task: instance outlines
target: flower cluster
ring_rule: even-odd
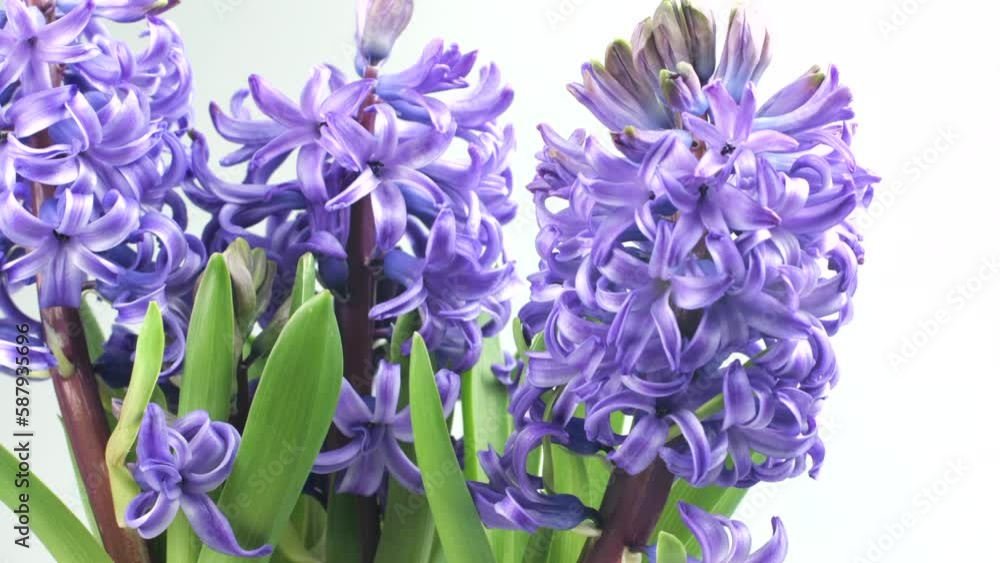
[[[733,11],[718,59],[713,16],[684,0],[664,2],[653,17],[639,24],[631,41],[611,44],[604,64],[586,63],[581,84],[570,85],[570,92],[610,130],[611,148],[581,129],[564,138],[545,125],[537,175],[529,187],[538,208],[540,270],[531,276],[532,300],[519,314],[529,336],[544,334],[545,351],[531,354],[513,392],[512,411],[522,434],[552,422],[571,431],[570,447],[582,452],[602,449],[616,466],[634,476],[658,462],[691,484],[748,487],[760,481],[776,481],[819,470],[824,453],[816,422],[821,403],[839,376],[829,339],[849,319],[863,251],[850,215],[870,201],[875,177],[856,163],[850,147],[855,130],[850,91],[841,84],[838,69],[813,68],[766,101],[759,101],[755,83],[770,62],[769,34],[751,23],[742,9]],[[565,529],[577,523],[551,519],[546,525]],[[628,415],[632,430],[611,421]]]
[[[137,461],[132,467],[133,475],[143,491],[127,506],[124,522],[148,540],[165,532],[179,510],[183,511],[192,528],[204,544],[217,551],[239,557],[263,557],[273,552],[270,545],[247,551],[239,545],[228,521],[208,494],[218,488],[230,475],[241,440],[239,432],[229,424],[210,420],[204,411],[191,412],[168,425],[164,411],[157,404],[149,404],[138,434]]]
[[[227,111],[213,103],[210,112],[219,135],[240,146],[221,160],[223,167],[243,166],[241,181],[231,181],[211,170],[205,138],[195,135],[191,161],[195,179],[187,188],[191,199],[214,216],[203,236],[210,251],[222,249],[238,236],[267,251],[278,264],[278,287],[289,287],[299,256],[310,251],[319,259],[322,284],[342,295],[347,295],[347,250],[352,214],[366,213],[360,202],[370,202],[373,247],[363,259],[376,274],[377,293],[370,316],[379,323],[418,310],[423,322],[420,332],[441,363],[459,371],[473,364],[481,352],[483,335],[493,335],[511,316],[506,289],[513,278],[513,266],[504,255],[500,227],[515,215],[508,159],[514,144],[512,130],[496,124],[512,100],[512,91],[503,84],[496,66],[486,65],[473,77],[477,56],[436,40],[429,44],[415,65],[395,73],[380,72],[380,65],[409,16],[409,3],[373,2],[360,14],[358,80],[329,65],[316,65],[297,100],[285,96],[260,76],[250,76],[248,89],[235,93]],[[281,176],[281,165],[293,161],[294,176]]]
[[[0,318],[30,323],[32,336],[40,339],[40,326],[11,304],[9,294],[23,284],[38,283],[41,308],[80,306],[83,289],[93,288],[117,310],[118,332],[128,332],[124,325],[141,320],[149,301],[157,301],[165,312],[170,339],[165,376],[176,372],[184,353],[184,332],[192,284],[204,261],[205,252],[199,238],[185,235],[187,212],[179,191],[189,166],[181,137],[190,122],[191,74],[176,28],[154,15],[170,6],[171,2],[87,0],[52,3],[43,10],[23,0],[5,0],[0,31],[0,102],[2,106],[0,153],[0,247],[3,253]],[[147,45],[137,52],[111,34],[103,21],[145,21]],[[132,349],[108,350],[128,358]]]

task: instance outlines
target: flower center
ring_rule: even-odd
[[[52,233],[56,240],[60,242],[66,242],[70,240],[70,237],[55,230],[53,230]]]
[[[736,147],[730,143],[726,143],[721,150],[721,154],[724,156],[728,156],[736,151]]]
[[[377,161],[369,161],[368,164],[372,172],[376,177],[380,176],[382,171],[384,167],[384,163]]]

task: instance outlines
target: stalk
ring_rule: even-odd
[[[579,563],[620,563],[624,552],[628,549],[647,545],[668,499],[675,478],[661,459],[657,458],[652,465],[640,474],[632,476],[619,469],[615,470],[600,507],[601,518],[604,525],[601,535],[588,541],[580,558]]]
[[[372,348],[374,326],[370,318],[370,311],[375,302],[376,290],[376,277],[371,261],[376,245],[376,235],[371,198],[367,196],[351,207],[347,254],[348,275],[347,288],[347,300],[339,309],[341,326],[344,337],[344,373],[349,383],[362,395],[370,393],[374,370]],[[360,536],[361,563],[373,563],[380,537],[379,511],[376,498],[355,496]],[[358,120],[371,132],[374,125],[374,114],[364,111],[377,101],[373,93],[362,107]],[[342,444],[344,439],[333,427],[327,444],[335,446]],[[365,73],[365,78],[377,78],[378,68],[369,65]],[[330,499],[335,494],[331,480]]]
[[[99,394],[97,382],[90,359],[79,309],[68,307],[51,307],[41,309],[41,318],[45,340],[58,363],[50,372],[64,426],[68,436],[70,447],[105,549],[115,563],[148,563],[150,558],[145,544],[135,531],[119,527],[111,492],[109,476],[104,454],[110,432]],[[52,187],[35,183],[33,187],[34,208],[37,215],[43,201],[53,194]],[[35,146],[47,146],[47,134],[45,139],[33,139]],[[37,283],[39,294],[46,280],[38,276]]]

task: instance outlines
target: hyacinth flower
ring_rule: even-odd
[[[244,166],[243,183],[225,179],[211,169],[207,144],[197,135],[192,153],[193,180],[186,190],[192,201],[215,216],[202,235],[210,252],[221,250],[238,237],[266,250],[279,266],[278,279],[290,280],[299,257],[310,251],[320,260],[321,282],[341,295],[376,292],[369,302],[358,305],[358,313],[377,324],[416,310],[422,319],[421,334],[444,365],[456,370],[468,369],[480,355],[483,337],[493,336],[510,318],[508,291],[514,271],[502,250],[501,226],[514,218],[509,156],[513,146],[512,131],[496,123],[513,99],[494,65],[483,67],[475,81],[476,55],[432,40],[415,65],[392,74],[380,69],[412,10],[412,2],[360,2],[357,80],[331,65],[316,65],[297,99],[282,94],[257,75],[232,98],[228,112],[215,103],[210,110],[217,132],[239,147],[221,160],[222,166]],[[469,241],[454,250],[429,246],[428,238],[455,229],[454,239]],[[366,248],[349,249],[353,229],[355,243],[362,242],[358,228],[373,235]],[[461,271],[461,280],[451,281],[452,270],[443,266],[446,254]],[[293,177],[279,175],[281,163],[293,160]],[[448,286],[454,290],[427,291]]]
[[[391,474],[398,482],[414,492],[423,492],[423,486],[419,470],[400,447],[399,442],[413,442],[413,435],[409,406],[398,410],[401,380],[400,366],[381,362],[372,385],[375,396],[362,398],[349,384],[342,386],[334,423],[350,441],[342,447],[320,453],[313,468],[314,473],[325,474],[342,472],[335,487],[338,492],[372,497],[382,486],[387,473]],[[458,399],[460,388],[457,374],[442,369],[436,376],[446,417],[450,415]]]
[[[195,411],[167,425],[164,411],[153,403],[148,408],[138,435],[137,458],[133,471],[136,479],[143,491],[127,507],[124,523],[138,531],[143,538],[151,538],[164,533],[179,509],[183,511],[199,539],[219,552],[241,557],[260,557],[272,553],[270,545],[248,550],[239,545],[228,522],[209,494],[225,481],[231,472],[240,443],[240,434],[229,424],[210,420],[204,411]]]
[[[850,91],[840,84],[839,70],[813,70],[762,103],[756,85],[772,55],[771,38],[739,8],[731,15],[721,56],[716,58],[716,29],[712,14],[685,1],[664,2],[653,17],[638,26],[631,42],[618,41],[609,47],[606,64],[585,64],[582,81],[569,91],[610,130],[613,148],[580,130],[565,138],[545,126],[537,176],[530,186],[538,208],[540,271],[530,277],[533,299],[519,314],[529,337],[541,336],[545,349],[527,354],[525,370],[512,394],[512,409],[522,434],[539,424],[582,425],[590,448],[603,451],[623,476],[608,487],[603,504],[604,533],[585,548],[581,562],[611,561],[636,542],[646,542],[675,477],[695,486],[745,487],[819,471],[825,454],[817,423],[820,406],[839,376],[829,338],[850,319],[861,253],[860,237],[850,223],[853,212],[866,206],[877,178],[856,163],[849,146],[855,130]],[[648,492],[660,501],[623,510],[620,503],[650,479],[662,485]]]
[[[503,449],[505,453],[501,455],[491,447],[488,451],[478,453],[480,461],[488,478],[488,483],[469,482],[469,486],[484,524],[490,528],[520,530],[536,533],[539,528],[566,530],[575,528],[585,519],[597,519],[597,511],[585,506],[576,496],[565,494],[539,494],[544,487],[541,478],[529,472],[528,461],[530,453],[541,446],[545,439],[566,446],[570,440],[569,434],[560,426],[553,424],[537,424],[524,431],[513,435]]]
[[[36,8],[27,6],[22,0],[7,0],[4,4],[4,25],[0,33],[0,47],[4,52],[4,59],[0,66],[0,89],[5,89],[17,81],[25,93],[42,91],[53,86],[50,65],[76,63],[98,55],[95,46],[77,42],[78,37],[89,22],[94,8],[92,0],[80,3],[55,22],[47,22],[41,11]]]
[[[37,218],[24,209],[10,190],[0,209],[4,233],[13,243],[32,249],[21,257],[6,264],[3,269],[11,283],[23,282],[40,272],[46,282],[39,297],[42,307],[66,306],[79,307],[84,277],[89,276],[112,283],[120,273],[117,265],[101,257],[100,253],[105,252],[123,242],[139,224],[139,213],[136,205],[113,191],[99,205],[106,210],[95,219],[95,197],[91,194],[78,195],[68,190],[59,201],[50,200],[51,205],[42,208],[41,217]]]

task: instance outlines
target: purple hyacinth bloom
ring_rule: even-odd
[[[399,114],[402,119],[432,124],[440,131],[448,131],[453,124],[463,129],[486,130],[513,102],[513,90],[503,82],[498,68],[491,64],[480,69],[478,80],[473,88],[468,88],[473,81],[468,77],[475,67],[477,56],[476,52],[462,53],[457,45],[445,46],[444,41],[434,40],[426,46],[419,61],[403,71],[381,75],[375,86],[376,94],[392,106]],[[435,95],[444,92],[451,93],[446,102]]]
[[[345,446],[319,454],[312,472],[323,474],[345,472],[337,479],[337,492],[371,496],[379,491],[388,472],[402,485],[414,492],[423,492],[423,486],[420,471],[401,448],[400,442],[413,443],[413,433],[409,406],[398,409],[401,371],[400,366],[381,361],[373,382],[374,397],[361,397],[348,382],[343,383],[333,423],[349,441]],[[441,369],[435,377],[442,399],[445,415],[449,417],[458,399],[460,388],[459,377],[451,371]]]
[[[212,106],[213,119],[219,132],[230,141],[242,144],[240,158],[250,157],[250,169],[270,172],[293,151],[299,149],[297,167],[302,174],[303,190],[308,197],[318,192],[324,200],[329,198],[322,180],[325,161],[330,156],[343,167],[360,171],[368,159],[371,148],[370,134],[355,119],[360,108],[371,92],[373,81],[364,79],[348,83],[341,74],[326,66],[316,66],[297,103],[274,88],[259,76],[251,76],[249,93],[258,108],[269,120],[254,120],[242,112],[231,117],[226,115],[216,106]],[[226,162],[235,163],[241,161],[233,155]]]
[[[34,217],[20,203],[12,190],[8,190],[0,208],[0,231],[13,242],[31,250],[23,256],[6,264],[3,269],[11,283],[22,282],[39,273],[43,279],[40,300],[41,307],[65,306],[78,307],[85,276],[89,275],[108,283],[114,283],[122,268],[100,255],[122,243],[139,225],[139,209],[134,203],[114,192],[108,194],[97,208],[95,195],[87,194],[79,195],[67,190],[59,200],[49,200],[43,205],[41,218]]]
[[[409,137],[401,137],[395,114],[388,106],[381,105],[370,109],[377,113],[374,149],[368,157],[368,164],[355,181],[329,201],[326,206],[329,210],[345,209],[370,194],[372,203],[378,248],[384,252],[394,247],[405,234],[407,215],[405,195],[431,201],[438,205],[445,205],[446,195],[438,185],[419,170],[431,164],[441,156],[450,144],[454,130],[442,133],[430,128]]]
[[[511,316],[508,288],[515,279],[503,247],[500,227],[516,217],[510,156],[515,145],[512,129],[496,123],[512,101],[513,93],[494,65],[477,66],[477,55],[433,40],[414,64],[395,72],[383,72],[379,53],[360,46],[357,71],[362,80],[351,82],[340,70],[328,65],[316,65],[298,101],[288,100],[255,77],[250,89],[236,92],[225,111],[215,104],[210,109],[216,131],[238,147],[220,160],[223,167],[241,166],[236,177],[212,172],[204,138],[195,132],[191,155],[192,178],[185,190],[191,201],[214,215],[202,236],[208,251],[219,251],[239,237],[262,249],[279,264],[279,279],[292,279],[299,256],[310,251],[319,261],[319,279],[328,289],[344,295],[348,290],[347,248],[352,226],[358,227],[356,212],[370,213],[375,241],[369,257],[378,293],[369,314],[379,324],[400,313],[420,311],[421,333],[439,364],[459,371],[473,364],[480,354],[484,337],[495,335]],[[410,8],[407,2],[360,1],[360,40],[374,28],[382,39],[399,34]],[[453,230],[456,243],[428,257],[430,234]],[[295,160],[293,168],[280,166],[292,156]]]
[[[479,318],[485,313],[501,326],[506,314],[495,298],[504,290],[514,276],[514,263],[507,263],[497,267],[497,259],[501,252],[498,227],[472,230],[479,226],[473,223],[460,225],[450,209],[440,211],[428,237],[419,241],[423,258],[418,258],[400,250],[394,250],[387,254],[383,262],[386,276],[407,288],[397,297],[376,305],[371,314],[374,319],[389,319],[419,308],[424,319],[441,319],[439,327],[425,326],[420,331],[429,338],[428,345],[436,349],[452,327],[463,334],[465,355],[456,359],[455,369],[464,370],[474,364],[482,348],[482,331]],[[462,227],[470,230],[463,233]]]
[[[241,439],[238,431],[227,423],[210,420],[204,411],[191,412],[168,425],[164,411],[156,404],[150,404],[140,427],[137,446],[137,460],[132,469],[136,480],[143,492],[130,502],[125,513],[125,525],[137,530],[140,536],[150,539],[160,535],[169,527],[179,510],[183,511],[195,533],[206,546],[219,552],[237,557],[263,557],[273,552],[268,544],[252,550],[243,549],[238,543],[229,522],[208,494],[219,487],[230,476]]]
[[[14,325],[5,325],[0,328],[0,374],[11,375],[17,375],[17,368],[25,355],[21,353],[24,345],[18,343],[18,338],[21,334]],[[41,342],[38,327],[33,327],[25,336],[28,340],[27,348],[28,368],[33,372],[43,372],[57,365],[55,358]],[[0,313],[0,320],[7,322],[6,318]]]
[[[14,127],[15,136],[10,138],[11,152],[17,173],[29,180],[57,186],[70,185],[75,193],[97,193],[101,195],[115,191],[133,200],[142,201],[158,186],[149,184],[149,168],[159,161],[160,129],[151,123],[148,108],[133,90],[107,97],[91,96],[93,102],[87,101],[75,86],[65,86],[21,98],[12,105],[9,115]],[[47,131],[53,143],[43,149],[37,149],[19,141],[41,131]]]
[[[787,554],[787,536],[780,518],[772,518],[773,535],[765,545],[752,552],[750,531],[745,524],[716,515],[710,514],[696,506],[681,502],[678,506],[682,520],[694,536],[700,547],[702,555],[700,558],[688,557],[688,563],[783,563]],[[656,563],[656,545],[645,549],[651,563]]]
[[[825,454],[817,421],[822,403],[840,376],[829,338],[850,319],[863,247],[851,217],[869,202],[876,177],[857,164],[850,147],[855,131],[850,91],[841,84],[838,68],[813,68],[761,104],[756,84],[770,60],[770,37],[738,9],[731,15],[721,59],[716,65],[715,28],[710,14],[680,0],[663,3],[655,16],[639,25],[631,43],[615,41],[604,62],[585,65],[582,84],[571,86],[573,95],[611,130],[612,150],[581,129],[564,139],[544,125],[536,178],[529,186],[538,209],[540,270],[530,276],[532,300],[519,314],[529,336],[544,335],[545,350],[531,353],[512,393],[511,411],[520,428],[551,422],[569,430],[583,427],[580,437],[627,473],[638,474],[661,460],[674,475],[694,485],[746,486],[819,472]],[[633,426],[623,436],[613,430],[611,415],[632,416]],[[543,397],[554,390],[558,398],[548,409]]]
[[[395,42],[408,25],[413,13],[413,0],[357,0],[357,37],[358,55],[365,65],[378,65],[388,57]]]
[[[133,90],[148,98],[148,111],[153,120],[160,119],[185,131],[192,114],[191,101],[193,90],[193,80],[191,67],[186,55],[180,33],[172,23],[155,16],[149,16],[145,18],[147,43],[144,50],[133,52],[126,43],[104,33],[103,27],[93,26],[89,29],[90,39],[100,51],[100,55],[74,65],[69,69],[68,82],[82,82],[108,95],[125,90]]]
[[[5,24],[0,33],[0,51],[4,56],[0,66],[0,91],[19,80],[22,90],[27,93],[37,92],[52,87],[50,65],[74,63],[96,56],[98,52],[93,46],[75,42],[90,20],[94,8],[93,0],[83,2],[53,22],[47,23],[45,17],[37,7],[28,5],[22,0],[5,0]]]
[[[797,148],[799,143],[794,139],[780,132],[769,130],[753,130],[753,122],[757,108],[753,85],[748,84],[740,102],[736,102],[720,82],[713,82],[703,89],[709,103],[713,124],[690,114],[684,114],[684,125],[698,139],[704,142],[708,149],[695,171],[695,175],[708,178],[735,166],[738,177],[749,177],[754,174],[758,154],[773,152],[788,153]]]
[[[484,524],[491,528],[517,530],[534,533],[540,528],[567,530],[575,528],[588,519],[597,520],[597,511],[587,507],[574,496],[562,494],[541,494],[544,486],[541,478],[530,473],[527,467],[529,454],[548,439],[557,444],[567,445],[570,441],[570,435],[558,425],[545,423],[536,423],[523,428],[509,438],[502,456],[491,448],[487,451],[479,453],[479,459],[490,483],[468,482],[469,487]]]

